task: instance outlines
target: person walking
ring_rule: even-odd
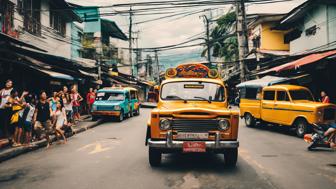
[[[24,110],[20,116],[21,118],[24,132],[25,140],[25,144],[23,145],[31,147],[32,133],[33,128],[32,130],[33,123],[32,125],[34,113],[35,111],[36,101],[33,95],[29,95],[26,99],[26,105]]]
[[[47,100],[47,95],[44,91],[40,93],[40,99],[36,106],[33,120],[34,128],[36,131],[39,137],[40,137],[43,130],[44,130],[45,134],[45,137],[48,143],[47,147],[48,149],[51,144],[51,143],[49,135],[54,133],[53,132],[53,131],[51,119],[52,111],[49,104]]]
[[[330,103],[330,101],[329,97],[325,91],[321,91],[321,99],[322,103]]]
[[[82,100],[83,102],[83,99],[81,95],[79,94],[76,86],[73,86],[72,90],[71,91],[71,97],[73,109],[73,114],[74,114],[73,116],[75,121],[78,121],[80,118],[80,104]]]
[[[8,100],[10,97],[11,92],[13,89],[13,84],[12,80],[7,80],[4,88],[0,90],[0,101],[1,99],[0,106],[0,125],[3,135],[4,138],[8,138],[9,142],[12,143],[11,137],[9,134],[9,126],[11,115],[11,107],[9,103],[8,105]]]
[[[66,116],[68,123],[73,123],[73,105],[72,107],[73,101],[72,103],[71,97],[69,93],[68,88],[67,86],[64,86],[62,92],[61,90],[62,97],[61,97],[64,107],[66,114]]]
[[[90,88],[89,91],[86,96],[87,108],[88,115],[89,114],[91,114],[91,109],[96,97],[96,95],[93,90],[93,88]]]
[[[55,126],[56,136],[58,137],[59,135],[63,138],[64,144],[68,141],[67,140],[64,134],[64,131],[62,130],[63,126],[67,125],[67,122],[65,110],[61,103],[58,103],[57,106],[57,108],[54,115],[55,117],[54,121],[55,120],[53,125]]]
[[[8,101],[11,105],[12,109],[12,114],[10,122],[10,130],[12,135],[13,133],[13,147],[21,146],[22,132],[23,132],[22,125],[20,121],[20,115],[25,107],[24,98],[28,93],[29,92],[23,92],[21,97],[19,97],[19,95],[18,91],[14,90],[12,90],[11,93],[11,95]]]

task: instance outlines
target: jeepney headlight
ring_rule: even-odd
[[[166,119],[161,119],[160,122],[160,129],[162,130],[166,130],[170,129],[171,125],[171,124],[170,120]]]
[[[121,110],[121,107],[119,105],[115,105],[117,106],[114,106],[114,110],[118,110],[117,111]]]
[[[222,119],[218,121],[218,125],[219,129],[220,130],[224,131],[229,129],[230,127],[230,122],[226,119]]]

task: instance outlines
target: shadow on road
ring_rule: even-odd
[[[227,167],[224,164],[224,155],[223,155],[207,153],[205,154],[164,154],[161,166],[158,169],[165,171],[182,172],[193,170],[193,171],[208,172],[212,172],[223,173],[227,172],[232,174],[233,173],[238,171],[240,169],[237,167],[233,168]]]

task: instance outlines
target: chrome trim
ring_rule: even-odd
[[[150,139],[148,139],[148,143],[149,147],[164,149],[182,149],[184,141],[177,141],[173,140],[173,135],[172,131],[168,131],[166,137],[167,135],[166,140],[154,141]],[[218,132],[216,132],[215,137],[215,141],[204,141],[207,149],[221,149],[234,148],[238,148],[239,146],[239,141],[220,141],[220,133]]]

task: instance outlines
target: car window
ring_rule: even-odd
[[[274,100],[275,98],[275,91],[264,91],[264,94],[263,99],[266,100]]]
[[[130,95],[127,91],[126,96],[126,100],[129,100],[130,99]]]
[[[277,91],[277,101],[290,101],[288,95],[286,91]]]
[[[133,100],[137,99],[136,91],[131,91],[131,99]]]

